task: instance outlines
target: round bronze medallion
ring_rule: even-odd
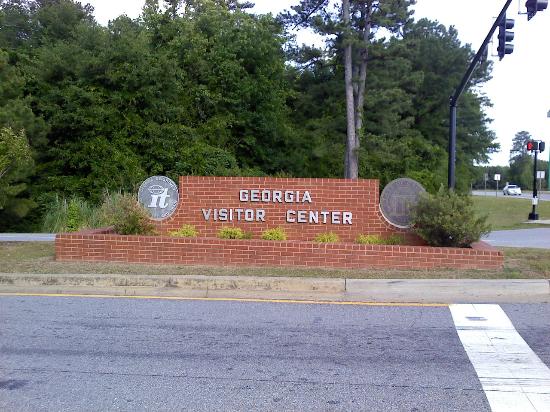
[[[145,180],[141,185],[138,192],[138,200],[150,213],[152,219],[161,220],[168,218],[173,214],[177,207],[179,200],[179,193],[178,188],[175,182],[169,178],[164,176],[154,176]]]
[[[420,196],[425,190],[421,184],[414,180],[409,178],[399,178],[387,184],[382,192],[380,199],[380,210],[385,219],[391,224],[400,228],[408,228],[411,224],[411,214],[410,212],[411,206],[416,205]]]

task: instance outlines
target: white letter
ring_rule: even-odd
[[[254,210],[252,209],[246,209],[245,212],[245,221],[249,222],[253,222],[254,220]]]
[[[318,211],[309,211],[309,223],[318,223]]]
[[[268,190],[263,190],[261,193],[261,198],[262,202],[270,202],[271,200],[271,192]]]
[[[284,201],[287,203],[293,203],[294,201],[294,193],[290,191],[285,191],[284,194]]]
[[[312,200],[309,191],[305,191],[303,197],[302,202],[305,203],[305,202],[312,203]]]
[[[247,202],[248,200],[248,190],[240,190],[239,195],[240,201],[243,202]]]
[[[306,211],[301,210],[303,211],[298,211],[298,223],[307,223],[306,212]]]
[[[341,212],[332,212],[332,224],[341,224],[340,218]]]
[[[219,212],[219,220],[222,221],[227,221],[228,212],[227,209],[220,209]]]
[[[274,204],[276,202],[282,203],[282,192],[280,191],[274,191],[273,194],[273,200]]]
[[[265,210],[260,209],[256,211],[256,221],[266,222],[265,221]]]
[[[343,212],[343,223],[344,225],[349,224],[347,225],[352,225],[352,216],[353,218],[352,212]]]
[[[330,212],[324,211],[322,211],[321,214],[323,217],[323,222],[321,223],[326,224],[327,222],[327,216],[328,216]]]
[[[211,215],[212,209],[207,209],[209,210],[203,209],[202,210],[202,214],[203,212],[204,219],[208,221],[209,220]]]
[[[286,221],[289,223],[294,223],[296,222],[295,218],[291,218],[291,215],[295,216],[296,212],[292,210],[288,210],[286,214]]]
[[[250,193],[250,200],[253,202],[259,202],[259,190],[251,190]]]

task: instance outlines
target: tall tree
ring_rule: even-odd
[[[533,160],[530,153],[527,150],[527,142],[533,138],[528,131],[520,131],[515,134],[512,143],[512,147],[510,151],[510,181],[525,188],[532,188],[533,174]]]
[[[410,5],[414,4],[416,0],[389,0],[385,1],[367,0],[342,0],[341,7],[334,9],[331,5],[330,0],[302,0],[299,5],[292,7],[292,12],[286,12],[281,17],[288,27],[292,28],[303,27],[310,27],[320,34],[334,37],[328,41],[334,53],[343,57],[347,130],[346,146],[344,162],[344,177],[349,178],[357,178],[359,173],[359,150],[363,134],[363,117],[369,56],[369,47],[374,40],[378,30],[384,28],[394,35],[400,33],[403,27],[409,20],[412,13],[409,9]]]

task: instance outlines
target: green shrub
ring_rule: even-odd
[[[406,242],[404,236],[397,234],[392,234],[384,239],[384,244],[389,245],[401,245],[406,244]]]
[[[249,235],[251,239],[251,235],[246,234],[242,229],[233,227],[224,227],[220,229],[218,233],[218,237],[222,239],[246,239]]]
[[[170,230],[169,235],[175,237],[196,237],[198,236],[198,232],[194,226],[193,225],[185,224],[179,229],[175,231],[171,231]]]
[[[461,195],[441,187],[437,194],[431,195],[426,193],[421,196],[418,203],[411,209],[412,215],[412,230],[430,245],[434,246],[457,247],[468,247],[490,231],[490,227],[486,222],[487,216],[477,217],[471,199],[467,196]]]
[[[275,240],[282,241],[287,240],[287,236],[285,230],[282,228],[278,227],[278,228],[269,229],[264,231],[261,236],[261,239],[266,240]]]
[[[70,201],[67,207],[67,221],[66,225],[69,232],[74,232],[78,231],[82,224],[82,219],[83,220],[79,205],[73,197]]]
[[[106,197],[100,211],[104,224],[108,226],[113,226],[116,233],[123,235],[152,235],[156,234],[155,227],[151,221],[147,210],[130,194],[121,194],[117,194]]]
[[[332,232],[329,232],[325,233],[321,233],[316,236],[314,240],[315,242],[324,243],[336,243],[340,240],[338,235]]]
[[[367,235],[361,234],[356,238],[355,242],[359,244],[374,245],[384,244],[382,239],[380,235]]]
[[[395,245],[404,244],[405,240],[403,236],[397,234],[393,234],[389,236],[385,237],[376,234],[372,235],[365,235],[361,234],[356,238],[355,242],[359,244],[376,245]]]

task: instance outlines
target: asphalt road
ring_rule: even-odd
[[[477,196],[502,197],[509,198],[515,198],[532,199],[532,192],[523,192],[522,195],[516,196],[504,196],[501,188],[497,191],[494,189],[488,189],[487,191],[481,190],[476,190],[472,191],[472,195]],[[539,201],[550,201],[550,193],[546,192],[539,192],[538,197]]]
[[[507,247],[520,247],[533,248],[550,249],[550,227],[546,228],[539,228],[527,229],[509,230],[495,231],[484,237],[483,240],[494,246]]]
[[[461,411],[488,411],[490,407],[477,374],[464,349],[448,307],[350,306],[212,301],[176,301],[55,297],[0,297],[0,410],[19,411],[84,410],[330,410]],[[550,363],[548,344],[550,340],[550,305],[511,305],[504,308],[524,338],[546,364]]]

